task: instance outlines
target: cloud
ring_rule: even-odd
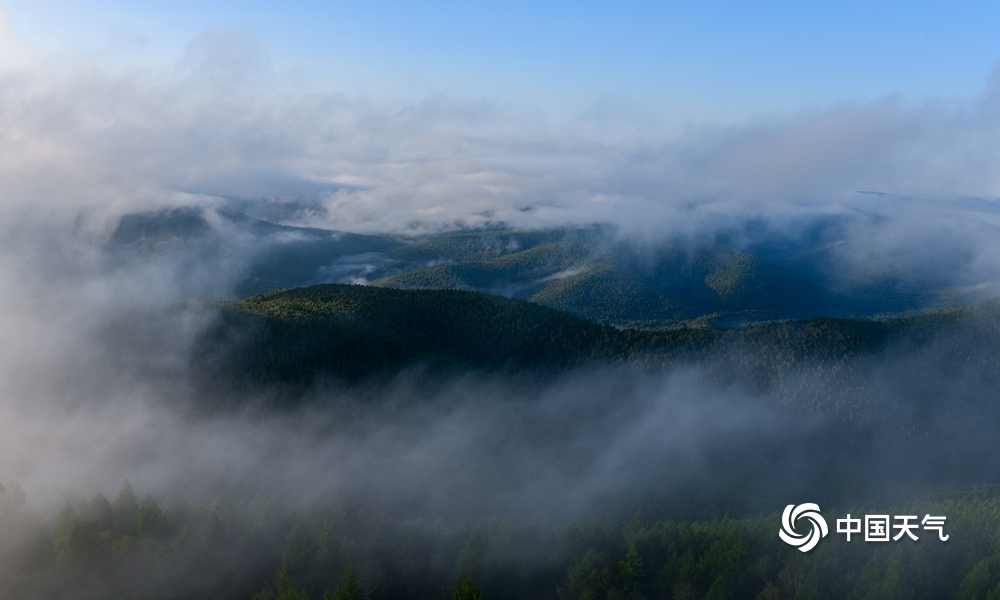
[[[292,76],[276,72],[259,40],[239,32],[210,32],[198,37],[176,63],[163,68],[105,67],[66,57],[38,57],[0,74],[0,226],[16,237],[26,222],[59,224],[52,238],[100,244],[123,213],[162,207],[218,203],[220,198],[282,202],[295,209],[266,211],[292,224],[362,232],[416,233],[481,226],[544,227],[600,222],[617,224],[628,241],[658,245],[670,240],[709,244],[721,239],[751,249],[770,239],[800,244],[822,226],[829,246],[824,273],[844,287],[871,279],[873,265],[900,265],[918,281],[939,281],[942,285],[993,286],[997,282],[994,203],[971,204],[962,197],[1000,198],[1000,75],[995,74],[977,97],[951,100],[884,98],[866,103],[844,103],[722,126],[693,125],[672,135],[655,126],[655,113],[619,97],[602,97],[581,116],[548,115],[533,107],[437,95],[397,102],[332,91],[306,91]]]
[[[399,103],[329,92],[306,92],[272,68],[258,40],[241,33],[208,33],[197,38],[175,66],[164,69],[105,69],[52,58],[4,73],[0,83],[0,169],[5,204],[44,205],[67,208],[116,206],[119,212],[150,204],[176,203],[193,194],[247,197],[308,196],[324,209],[311,212],[312,224],[349,230],[418,231],[501,222],[525,227],[612,220],[637,228],[670,229],[680,220],[709,222],[717,214],[736,216],[836,209],[851,203],[850,193],[859,188],[945,200],[963,196],[1000,196],[997,143],[1000,118],[995,82],[977,99],[917,102],[896,98],[833,106],[792,115],[773,115],[730,126],[693,126],[680,135],[651,135],[637,125],[654,119],[641,108],[603,98],[580,120],[545,115],[535,108],[436,96]],[[623,136],[621,122],[635,122],[634,135]]]

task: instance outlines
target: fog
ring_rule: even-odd
[[[18,482],[38,506],[57,506],[75,493],[115,491],[127,477],[136,489],[173,499],[271,497],[298,506],[336,496],[387,513],[563,522],[624,514],[641,507],[676,516],[760,514],[800,501],[850,502],[899,487],[916,488],[994,481],[995,468],[981,458],[994,441],[993,417],[981,417],[992,389],[976,364],[959,371],[935,370],[940,349],[967,342],[969,330],[914,351],[904,343],[869,358],[861,370],[880,404],[863,419],[783,403],[791,388],[802,400],[831,383],[807,373],[764,394],[711,382],[697,365],[653,373],[593,364],[546,379],[473,372],[430,384],[418,365],[387,382],[358,387],[320,383],[298,408],[273,411],[269,391],[249,392],[220,411],[191,373],[191,346],[215,315],[209,300],[232,297],[242,269],[259,251],[253,240],[216,223],[221,247],[186,247],[160,255],[111,258],[105,246],[121,215],[169,207],[255,206],[285,224],[364,233],[414,234],[483,227],[537,228],[608,223],[640,250],[677,242],[696,246],[719,242],[760,251],[804,243],[833,248],[817,269],[837,288],[863,284],[892,263],[900,290],[951,287],[964,301],[995,297],[1000,275],[1000,216],[994,202],[1000,195],[1000,78],[994,73],[978,97],[949,100],[889,98],[768,116],[729,126],[692,126],[668,136],[601,137],[599,128],[567,125],[532,108],[435,96],[403,105],[331,92],[299,94],[254,42],[212,35],[197,40],[175,66],[139,70],[86,65],[66,58],[26,56],[0,70],[0,457],[0,482]],[[368,257],[355,266],[331,265],[331,278],[364,278]]]
[[[83,489],[114,491],[126,477],[138,488],[170,497],[211,498],[274,494],[294,503],[336,494],[357,497],[390,510],[407,506],[437,514],[527,514],[565,518],[589,514],[635,486],[674,489],[701,473],[708,456],[724,438],[747,444],[789,427],[789,417],[733,394],[710,392],[694,372],[652,377],[599,365],[549,381],[473,374],[430,386],[417,370],[375,387],[319,386],[300,410],[270,411],[266,391],[241,397],[224,411],[204,411],[217,403],[191,374],[191,344],[213,317],[211,306],[181,302],[181,269],[165,267],[160,260],[110,268],[98,253],[52,250],[44,234],[21,246],[16,265],[8,265],[3,306],[2,417],[0,481],[18,481],[27,491],[59,501],[60,493]],[[55,254],[60,267],[45,264]]]
[[[20,237],[4,264],[5,294],[0,302],[4,344],[0,364],[1,482],[19,482],[35,499],[56,502],[83,489],[112,493],[127,477],[136,488],[165,497],[204,501],[264,495],[302,506],[336,496],[391,513],[569,521],[645,508],[672,514],[709,516],[719,509],[755,515],[804,494],[845,502],[898,485],[921,487],[949,480],[967,484],[991,480],[994,468],[975,459],[993,440],[990,403],[991,339],[979,330],[979,357],[955,370],[940,359],[976,339],[978,325],[947,329],[936,342],[913,345],[905,339],[877,354],[856,359],[858,375],[851,388],[829,391],[840,383],[828,373],[794,372],[764,392],[715,380],[698,364],[651,372],[626,366],[588,365],[554,376],[484,373],[429,378],[418,365],[386,381],[355,386],[320,382],[291,408],[273,409],[279,390],[229,392],[204,386],[192,371],[193,344],[215,316],[213,304],[186,301],[185,294],[214,289],[226,282],[183,267],[196,261],[158,257],[121,264],[89,246],[86,237],[66,231],[62,238],[38,223],[34,232]],[[825,394],[831,399],[821,410],[810,406],[810,399]],[[947,442],[950,451],[944,457],[935,449]],[[707,361],[725,365],[725,355]]]

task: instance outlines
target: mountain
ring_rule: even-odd
[[[572,365],[591,356],[607,356],[622,334],[615,329],[582,320],[571,315],[523,301],[479,293],[450,290],[401,290],[357,285],[325,284],[305,288],[275,291],[223,306],[218,321],[201,340],[197,364],[220,370],[232,379],[251,384],[311,384],[318,376],[353,381],[395,373],[410,365],[423,365],[438,369],[558,368]]]
[[[319,380],[354,382],[383,380],[406,369],[420,366],[430,372],[512,372],[552,374],[587,365],[622,365],[654,372],[685,366],[696,367],[707,380],[753,393],[768,393],[784,402],[814,402],[817,409],[842,414],[869,411],[897,388],[910,390],[905,403],[932,405],[936,397],[933,387],[922,387],[916,383],[942,369],[955,373],[968,372],[968,384],[994,385],[1000,377],[1000,304],[991,303],[900,318],[874,320],[823,318],[762,323],[733,328],[620,329],[587,321],[565,312],[520,300],[460,290],[408,290],[352,285],[327,284],[298,289],[276,291],[220,306],[217,320],[199,340],[194,362],[208,380],[228,381],[239,387],[289,386],[302,390]],[[872,377],[870,356],[883,355],[879,368],[889,367],[893,355],[907,356],[906,369],[921,364],[916,372]]]
[[[378,285],[408,289],[458,289],[473,290],[529,300],[599,322],[620,327],[661,327],[699,318],[717,323],[730,323],[824,315],[836,310],[835,298],[821,286],[807,277],[747,253],[723,247],[703,248],[693,252],[673,246],[646,254],[613,239],[609,230],[597,228],[583,231],[519,232],[507,231],[474,235],[447,236],[392,250],[393,255],[414,254],[430,263],[427,267],[408,270],[374,282]]]
[[[216,265],[217,269],[237,272],[234,294],[237,298],[278,288],[303,286],[333,280],[364,278],[366,274],[375,272],[386,263],[383,253],[405,242],[392,236],[364,235],[319,229],[286,226],[265,221],[225,208],[187,207],[124,215],[110,236],[105,249],[118,259],[162,257],[200,264]]]
[[[270,290],[326,283],[364,283],[388,288],[477,291],[536,303],[617,328],[708,327],[826,316],[865,317],[941,308],[976,302],[990,296],[983,286],[969,257],[958,250],[927,248],[929,256],[910,256],[880,241],[892,231],[893,219],[871,211],[825,217],[795,235],[752,231],[720,233],[701,242],[627,240],[612,226],[452,232],[412,237],[397,235],[366,235],[277,224],[250,217],[227,206],[178,208],[123,216],[108,241],[106,251],[116,261],[155,259],[176,262],[182,270],[198,269],[204,279],[221,281],[207,297],[243,298]],[[997,231],[991,224],[959,221],[973,239],[986,239]]]

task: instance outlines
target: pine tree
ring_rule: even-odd
[[[261,591],[253,596],[252,600],[306,600],[306,596],[304,592],[299,590],[294,579],[285,568],[281,568],[278,573],[275,579],[274,586]]]
[[[111,505],[114,511],[116,529],[121,532],[132,530],[135,523],[135,516],[139,511],[139,501],[135,499],[135,494],[132,490],[132,484],[126,479],[114,501]]]
[[[453,600],[482,600],[482,591],[480,587],[475,584],[471,576],[467,576],[462,582],[460,589],[455,592],[453,596]]]
[[[325,595],[324,600],[363,600],[365,596],[359,585],[354,571],[351,565],[347,565],[342,576],[341,583],[333,592]]]

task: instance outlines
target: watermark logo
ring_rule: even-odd
[[[918,542],[926,531],[936,532],[939,542],[947,542],[951,536],[943,532],[947,518],[943,515],[932,516],[926,513],[922,520],[916,515],[893,515],[883,514],[854,517],[848,513],[845,518],[836,519],[836,533],[845,534],[847,543],[852,541],[852,536],[863,536],[865,542],[897,542],[905,538],[912,542]],[[828,535],[828,526],[816,503],[806,503],[799,505],[787,505],[782,515],[781,529],[778,534],[781,540],[803,552],[808,552],[816,547],[820,540]],[[803,533],[805,524],[799,522],[808,521],[809,533]],[[798,531],[795,525],[800,525]]]
[[[787,505],[782,514],[782,528],[779,532],[779,537],[788,544],[797,548],[804,553],[810,551],[819,543],[820,539],[828,535],[828,527],[826,521],[820,513],[818,505],[814,503],[807,503],[799,505]],[[808,521],[810,529],[808,534],[798,532],[795,527],[799,520]]]
[[[864,542],[881,542],[898,541],[905,535],[912,541],[917,542],[920,538],[915,534],[922,526],[922,530],[937,531],[939,541],[946,542],[951,536],[944,533],[944,527],[947,516],[934,516],[927,514],[917,523],[919,517],[915,515],[864,515],[864,527],[862,531],[862,518],[854,518],[848,513],[844,519],[837,519],[837,533],[846,534],[846,541],[850,542],[852,534],[859,535],[864,531]],[[896,534],[892,534],[892,530],[899,530]]]

